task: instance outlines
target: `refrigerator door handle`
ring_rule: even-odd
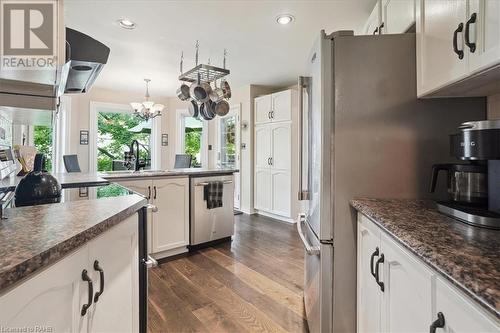
[[[299,187],[298,200],[301,201],[310,200],[310,195],[309,188],[305,189],[303,187],[303,177],[304,149],[304,89],[308,89],[310,85],[311,78],[307,77],[299,76],[298,82],[299,92],[299,103],[298,101],[299,109],[299,171]]]
[[[302,223],[305,222],[305,215],[301,214],[299,214],[297,222],[296,221],[297,226],[297,230],[300,238],[304,246],[305,250],[308,255],[316,255],[320,254],[320,247],[318,246],[312,246],[307,240],[303,232],[302,227]]]

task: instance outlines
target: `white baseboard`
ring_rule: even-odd
[[[260,215],[261,215],[275,219],[289,223],[294,224],[292,223],[296,223],[296,221],[292,218],[290,218],[282,216],[267,212],[258,210],[255,212]]]
[[[253,210],[249,210],[242,208],[240,208],[239,211],[243,212],[245,214],[251,215],[257,213]]]

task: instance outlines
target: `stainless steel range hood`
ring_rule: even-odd
[[[56,110],[57,98],[67,93],[87,93],[108,60],[110,50],[107,46],[92,38],[82,33],[66,27],[66,61],[63,66],[52,71],[12,71],[0,76],[0,107],[4,107],[41,110]]]
[[[58,94],[60,96],[65,93],[86,93],[93,84],[104,66],[107,62],[109,56],[110,50],[107,46],[89,36],[70,28],[66,28],[66,62],[62,69],[61,77],[61,81],[59,85]]]

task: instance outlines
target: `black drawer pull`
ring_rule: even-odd
[[[89,276],[87,270],[84,269],[82,272],[82,280],[87,282],[88,284],[88,303],[83,305],[81,311],[81,316],[85,316],[85,315],[92,304],[93,300],[93,284],[92,280]]]
[[[469,48],[471,53],[474,53],[476,49],[476,43],[472,43],[470,40],[470,25],[474,23],[476,23],[477,15],[478,14],[474,13],[470,16],[470,19],[466,22],[465,29],[465,43]]]
[[[94,262],[94,270],[98,271],[100,275],[100,290],[94,294],[94,302],[97,303],[99,299],[99,297],[103,294],[104,290],[104,282],[105,284],[104,276],[104,272],[102,268],[100,266],[98,261],[96,259]]]
[[[374,35],[377,34],[377,33],[379,29],[379,27],[376,27],[376,28],[373,32],[372,34]]]
[[[380,287],[380,288],[383,293],[385,288],[384,286],[384,282],[382,282],[380,281],[379,270],[379,265],[382,263],[384,263],[384,254],[382,253],[377,261],[375,265],[375,278],[377,283]]]
[[[437,328],[443,328],[445,325],[445,320],[444,316],[442,312],[438,312],[437,316],[438,318],[430,325],[430,329],[429,332],[431,333],[435,333]]]
[[[379,248],[377,247],[375,251],[372,254],[370,260],[370,271],[373,277],[376,278],[375,272],[374,269],[374,258],[377,256],[379,256]]]
[[[454,30],[453,37],[453,49],[456,54],[457,54],[459,59],[463,59],[464,55],[464,51],[458,49],[458,44],[457,39],[458,33],[462,32],[463,30],[463,23],[460,23],[455,31]]]

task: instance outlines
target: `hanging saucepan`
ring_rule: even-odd
[[[221,100],[215,104],[214,113],[219,116],[222,117],[226,116],[228,114],[230,107],[227,101],[223,100]]]
[[[184,83],[182,83],[180,87],[177,90],[177,95],[180,100],[185,101],[189,99],[190,97],[190,87]]]
[[[200,117],[204,120],[209,120],[205,112],[205,103],[201,103],[203,104],[200,104],[199,109],[199,113]]]
[[[188,110],[189,114],[191,117],[198,118],[199,116],[199,110],[197,102],[192,99],[189,101]]]
[[[221,84],[221,87],[223,91],[223,97],[227,99],[231,98],[231,89],[229,83],[227,81],[223,80]]]
[[[209,100],[209,96],[211,91],[211,87],[209,83],[198,81],[191,84],[190,89],[190,97],[201,103],[203,103]]]
[[[224,93],[221,87],[217,87],[217,85],[215,81],[215,85],[210,94],[210,100],[215,103],[223,99],[224,97]]]
[[[215,107],[215,103],[210,100],[204,103],[204,108],[205,114],[208,119],[206,120],[211,120],[215,118],[216,115],[214,111]]]

